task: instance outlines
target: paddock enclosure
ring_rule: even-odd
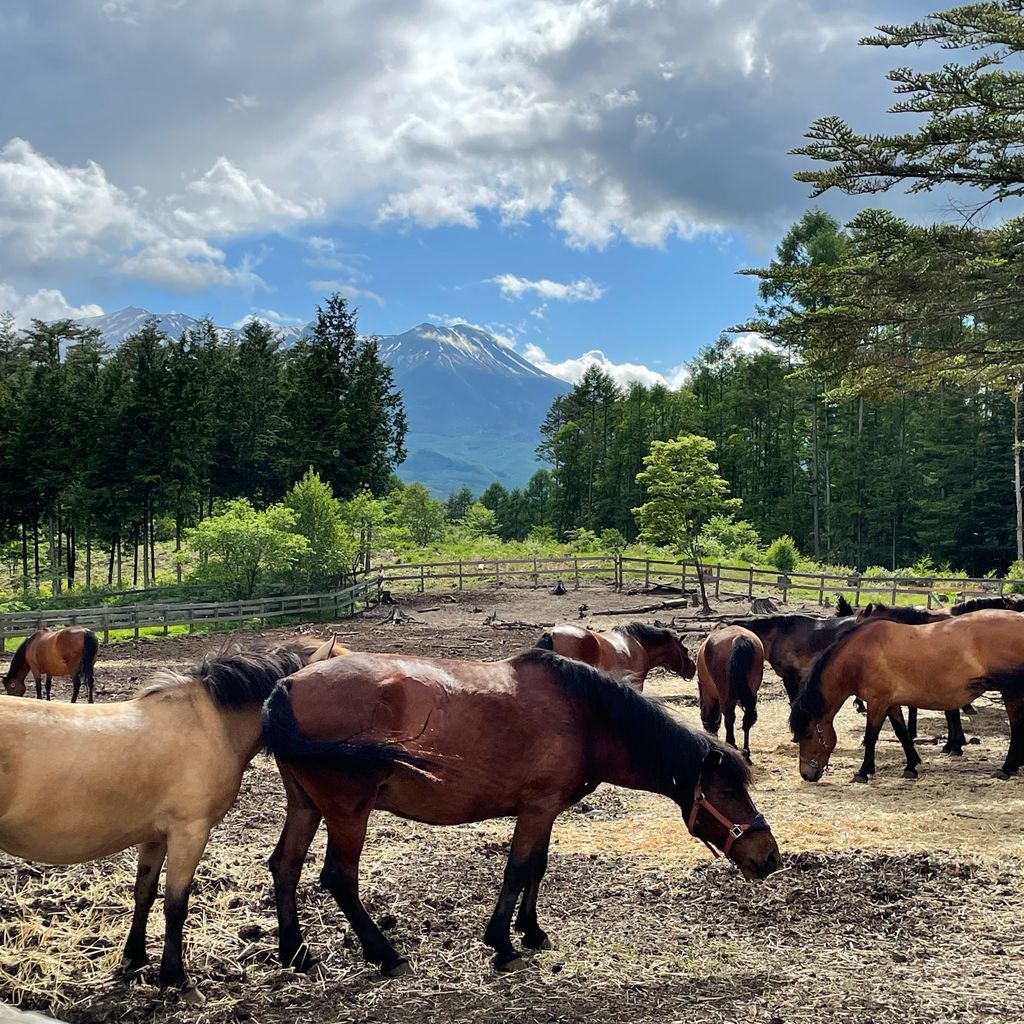
[[[864,720],[848,704],[836,719],[839,740],[830,771],[816,786],[800,780],[782,684],[766,666],[753,745],[754,801],[769,821],[782,849],[784,868],[762,883],[748,883],[689,836],[673,802],[652,795],[603,786],[556,822],[540,921],[556,948],[528,955],[526,968],[508,976],[494,973],[482,935],[505,861],[511,828],[508,820],[441,829],[374,814],[361,866],[362,895],[368,909],[411,959],[412,975],[385,982],[364,962],[334,900],[317,885],[325,841],[322,829],[310,853],[298,896],[306,935],[322,966],[315,976],[300,976],[277,965],[273,895],[266,863],[284,819],[284,799],[274,763],[260,755],[245,775],[239,802],[212,836],[198,872],[185,939],[190,974],[209,1001],[198,1009],[157,988],[152,966],[130,985],[114,975],[131,918],[133,852],[70,869],[28,864],[0,854],[0,1001],[79,1021],[428,1022],[742,1022],[748,1024],[1017,1021],[1022,1019],[1019,977],[1024,938],[1018,924],[1024,901],[1024,778],[1001,782],[992,777],[1005,755],[1008,731],[1004,709],[986,696],[964,726],[974,743],[956,760],[926,741],[946,733],[942,715],[921,714],[921,778],[902,780],[902,752],[887,728],[878,746],[878,774],[867,787],[849,782],[860,761]],[[651,598],[587,584],[565,595],[507,586],[398,595],[405,622],[387,608],[308,628],[324,638],[332,628],[353,649],[465,658],[501,658],[535,642],[545,625],[575,620],[602,628],[634,619],[669,621],[673,612],[628,614]],[[156,668],[184,668],[227,637],[218,635],[137,640],[107,647],[96,673],[96,701],[123,699]],[[655,669],[645,686],[690,725],[700,729],[696,683]],[[675,622],[694,657],[707,627],[677,610]],[[292,637],[297,627],[230,633],[233,639]],[[150,919],[150,944],[157,949],[163,925],[159,905]],[[746,604],[723,601],[716,611],[741,615]],[[625,610],[621,615],[593,616],[607,607]]]

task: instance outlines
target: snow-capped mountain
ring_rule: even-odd
[[[555,396],[566,392],[570,385],[547,374],[482,329],[466,324],[448,326],[423,323],[401,334],[379,336],[380,357],[393,368],[396,386],[402,392],[409,424],[406,446],[409,456],[398,472],[403,479],[421,481],[441,497],[466,484],[477,494],[495,479],[510,487],[521,486],[538,467],[535,454],[541,424]],[[99,329],[109,345],[115,347],[153,316],[162,331],[175,338],[198,323],[197,319],[181,313],[153,314],[134,306],[102,316],[78,320],[79,324]],[[283,345],[290,347],[313,326],[276,328]],[[225,334],[234,333],[232,328],[219,328]]]

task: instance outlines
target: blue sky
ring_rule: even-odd
[[[932,10],[922,4],[785,0],[314,0],[285,5],[272,0],[77,0],[41,5],[31,0],[7,0],[0,16],[0,304],[24,323],[32,316],[88,315],[136,304],[156,312],[181,311],[229,324],[255,313],[277,322],[305,322],[324,293],[336,289],[353,298],[367,333],[396,333],[427,319],[483,324],[539,364],[570,378],[598,353],[619,378],[679,380],[677,368],[753,308],[754,285],[735,270],[766,261],[781,232],[809,205],[804,188],[790,178],[799,163],[786,155],[815,115],[840,112],[860,128],[884,126],[889,95],[883,72],[903,57],[856,46],[856,39],[880,22],[911,20]],[[824,203],[842,216],[855,207],[830,198]]]

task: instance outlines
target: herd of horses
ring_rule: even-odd
[[[303,938],[296,899],[302,865],[321,821],[328,839],[320,877],[358,936],[364,957],[390,978],[409,966],[364,907],[359,896],[359,864],[371,812],[377,809],[431,825],[454,825],[510,815],[516,822],[497,900],[483,935],[498,970],[515,969],[524,961],[511,936],[513,925],[528,950],[550,946],[536,913],[553,824],[561,813],[605,782],[667,796],[679,806],[685,827],[715,854],[731,860],[747,879],[764,878],[782,866],[776,839],[750,798],[750,739],[765,662],[781,677],[791,702],[790,721],[804,779],[818,781],[835,746],[834,714],[851,695],[866,704],[865,761],[855,778],[865,782],[874,771],[874,746],[886,717],[903,743],[910,775],[920,762],[902,706],[947,711],[952,754],[964,747],[959,710],[985,690],[1001,692],[1010,718],[1011,745],[1000,775],[1008,778],[1024,760],[1024,598],[983,599],[936,612],[871,605],[857,613],[843,603],[831,619],[790,612],[725,620],[707,635],[694,661],[674,630],[636,622],[601,633],[574,625],[554,626],[531,648],[498,662],[357,653],[335,641],[225,647],[185,674],[160,670],[127,701],[93,704],[93,669],[99,645],[88,629],[41,630],[21,644],[3,681],[8,697],[24,696],[30,671],[46,701],[0,698],[0,851],[32,861],[72,865],[137,847],[135,910],[124,950],[124,972],[133,977],[147,964],[146,927],[166,861],[164,942],[158,980],[193,1002],[203,1001],[184,970],[182,936],[194,874],[213,828],[236,802],[245,768],[262,748],[275,757],[286,797],[285,825],[271,858],[281,964],[306,972],[317,960]],[[656,666],[697,681],[703,732],[691,729],[642,692],[645,678]],[[49,701],[51,675],[73,677],[72,704]],[[742,709],[743,749],[736,750],[736,708]],[[73,704],[83,681],[89,685],[89,704]],[[61,782],[84,773],[90,784],[79,789]],[[727,741],[716,738],[724,717]]]

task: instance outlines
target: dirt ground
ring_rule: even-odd
[[[603,787],[558,821],[540,904],[541,921],[556,945],[510,976],[493,973],[481,935],[498,889],[511,827],[508,819],[443,830],[375,814],[363,859],[363,899],[413,965],[412,976],[384,982],[362,961],[340,913],[316,882],[324,837],[314,844],[299,895],[307,937],[323,961],[317,977],[300,977],[274,964],[275,911],[265,862],[283,821],[283,797],[273,764],[261,755],[247,773],[238,803],[215,833],[201,865],[186,931],[187,967],[209,1002],[197,1010],[158,990],[152,972],[129,986],[114,973],[131,914],[132,854],[70,869],[31,865],[0,856],[0,1001],[59,1014],[66,1021],[409,1022],[741,1022],[745,1024],[1024,1021],[1020,982],[1024,779],[1001,783],[991,776],[1004,757],[1008,728],[1001,708],[983,698],[966,731],[981,740],[956,761],[926,743],[920,780],[903,781],[901,753],[891,734],[879,746],[879,773],[869,786],[853,785],[863,721],[850,707],[836,720],[841,739],[830,772],[818,786],[801,782],[786,726],[787,705],[778,679],[768,673],[752,738],[758,808],[768,817],[783,852],[785,868],[764,882],[750,883],[688,836],[675,805],[654,795]],[[594,617],[596,611],[651,603],[651,595],[625,595],[595,586],[558,597],[541,590],[502,588],[456,594],[433,592],[400,600],[411,622],[384,625],[385,608],[335,625],[342,639],[357,649],[472,658],[501,658],[536,640],[539,624],[581,620],[603,627],[634,619],[671,621],[671,612]],[[104,650],[97,674],[99,700],[121,699],[157,667],[187,667],[220,636],[131,642]],[[699,728],[695,682],[656,672],[647,683],[686,722]],[[941,715],[921,715],[925,741],[945,728]],[[157,907],[150,924],[151,953],[159,950],[162,922]],[[677,613],[675,625],[686,628],[694,612]],[[742,613],[746,606],[728,603],[718,610]],[[702,633],[687,633],[694,654]],[[263,636],[284,636],[295,630],[266,630]]]

